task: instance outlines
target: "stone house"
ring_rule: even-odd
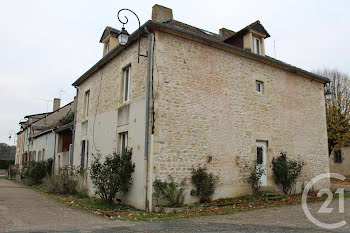
[[[349,143],[347,143],[342,147],[332,151],[329,157],[329,164],[330,172],[335,173],[337,173],[346,176],[348,179],[350,176],[350,147]]]
[[[73,116],[75,109],[75,101],[71,102],[60,108],[60,99],[56,98],[55,97],[52,112],[25,116],[25,121],[20,122],[21,129],[17,134],[17,149],[15,162],[21,168],[26,161],[42,161],[50,158],[54,159],[55,171],[56,172],[62,167],[71,165],[71,153],[69,153],[72,144]]]
[[[220,176],[220,184],[213,198],[230,197],[251,192],[250,187],[245,181],[258,156],[268,171],[262,181],[266,188],[277,189],[272,174],[272,159],[284,150],[289,156],[303,160],[306,164],[298,184],[299,190],[302,184],[320,173],[329,172],[324,91],[324,85],[327,79],[272,58],[265,54],[264,40],[270,36],[259,20],[236,32],[223,28],[217,34],[174,20],[172,10],[163,6],[155,5],[152,10],[152,19],[140,27],[140,51],[148,57],[141,57],[138,64],[138,30],[131,34],[126,45],[119,44],[117,38],[119,31],[110,27],[106,28],[100,40],[104,45],[103,56],[98,62],[73,83],[77,91],[77,105],[75,122],[73,164],[82,166],[87,170],[94,154],[105,156],[117,152],[126,147],[133,150],[133,160],[136,166],[133,176],[133,186],[126,196],[122,198],[125,202],[141,209],[149,209],[152,205],[152,183],[155,178],[166,179],[169,173],[179,179],[190,176],[192,165],[206,163],[209,170]],[[187,194],[186,203],[198,200]],[[94,193],[89,180],[90,195]],[[319,187],[327,186],[329,182],[323,182]]]

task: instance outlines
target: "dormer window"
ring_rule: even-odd
[[[252,51],[257,54],[261,55],[261,40],[255,37],[253,37],[253,47]]]
[[[106,55],[109,51],[109,43],[110,42],[106,43],[105,49],[106,53]]]

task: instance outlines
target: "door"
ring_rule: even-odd
[[[261,179],[262,186],[267,186],[267,175],[266,160],[267,146],[267,142],[263,141],[258,141],[256,142],[257,152],[257,166],[259,166],[265,169],[265,173],[262,175],[260,181]]]

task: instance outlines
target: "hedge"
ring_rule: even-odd
[[[0,169],[7,169],[10,167],[8,166],[15,163],[15,159],[10,158],[6,158],[4,159],[0,159]]]

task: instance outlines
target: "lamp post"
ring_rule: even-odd
[[[11,140],[13,134],[14,143],[15,145],[16,132],[14,130],[10,130],[9,133],[9,140]]]
[[[329,83],[325,85],[324,90],[325,90],[324,93],[326,100],[331,100],[332,98],[332,93],[330,89]]]
[[[117,15],[119,22],[123,24],[121,31],[118,35],[118,39],[120,44],[123,46],[127,44],[129,36],[129,34],[126,30],[124,26],[124,25],[128,23],[128,19],[125,15],[125,21],[122,21],[120,18],[120,12],[123,11],[128,11],[134,14],[136,17],[138,21],[139,26],[138,29],[138,64],[140,56],[147,57],[147,55],[140,54],[140,27],[141,27],[139,18],[136,13],[129,9],[125,8],[124,8],[120,10],[119,10]]]

